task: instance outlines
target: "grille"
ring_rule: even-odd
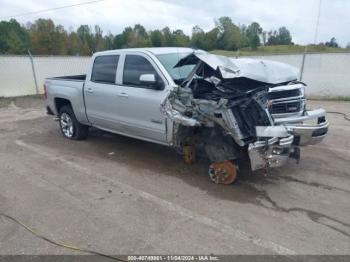
[[[287,90],[271,92],[269,94],[269,98],[270,100],[286,98],[292,97],[296,97],[301,95],[300,90],[301,89],[293,89],[291,90]]]
[[[270,112],[273,114],[278,114],[291,113],[295,113],[301,111],[302,103],[302,101],[297,101],[295,102],[291,102],[272,104]]]

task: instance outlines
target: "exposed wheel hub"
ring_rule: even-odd
[[[236,167],[231,161],[224,161],[222,162],[216,162],[210,165],[209,168],[209,174],[210,178],[214,183],[219,184],[223,184],[227,185],[233,183],[235,180],[237,176]]]

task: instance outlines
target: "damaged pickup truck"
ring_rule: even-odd
[[[62,134],[68,139],[82,139],[87,137],[89,127],[93,126],[107,131],[173,147],[183,154],[184,160],[189,163],[195,161],[195,155],[203,152],[211,162],[208,173],[213,182],[221,184],[229,184],[235,181],[241,163],[249,163],[251,170],[266,169],[283,166],[291,157],[299,161],[300,155],[300,147],[318,143],[325,137],[328,131],[328,123],[325,110],[321,109],[307,111],[305,100],[305,84],[297,80],[297,70],[291,66],[277,62],[249,59],[235,59],[188,48],[142,48],[105,51],[94,54],[90,68],[87,75],[48,78],[44,84],[48,113],[55,115],[60,124]]]

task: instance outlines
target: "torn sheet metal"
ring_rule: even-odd
[[[286,64],[278,62],[258,59],[238,58],[234,58],[200,52],[195,52],[181,59],[174,67],[180,67],[186,65],[190,65],[197,64],[199,60],[200,60],[215,70],[219,71],[223,79],[241,78],[240,77],[271,84],[277,84],[297,80],[298,76],[298,69]]]
[[[193,118],[188,117],[182,114],[178,111],[174,109],[172,105],[168,99],[167,98],[161,106],[161,109],[164,115],[168,117],[171,120],[178,124],[182,124],[181,125],[193,127],[194,126],[200,126],[201,124],[200,122]]]

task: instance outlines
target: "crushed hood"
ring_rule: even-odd
[[[290,65],[278,62],[266,60],[242,58],[233,58],[202,52],[195,52],[183,58],[174,66],[179,67],[186,65],[191,65],[196,64],[201,61],[213,69],[219,71],[223,79],[242,78],[246,78],[270,84],[277,84],[297,80],[298,76],[298,70]]]

